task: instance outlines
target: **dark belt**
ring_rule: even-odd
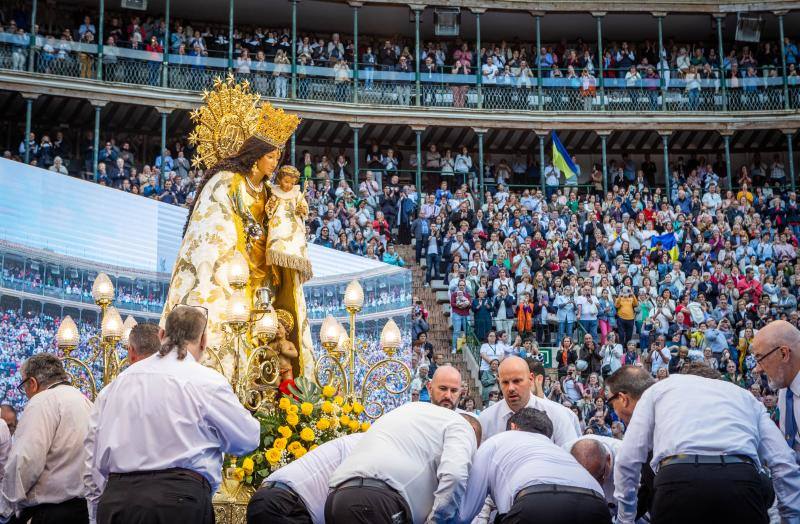
[[[578,487],[550,484],[544,484],[540,485],[535,485],[524,488],[517,493],[514,498],[515,503],[524,497],[529,495],[545,493],[551,494],[556,493],[565,493],[585,495],[589,495],[600,500],[605,504],[606,502],[605,498],[595,491],[590,489]]]
[[[262,484],[262,488],[273,489],[278,489],[286,491],[291,493],[291,494],[296,496],[296,493],[292,487],[287,484],[283,482],[277,481],[266,481]]]
[[[171,469],[142,471],[119,473],[112,473],[109,475],[109,479],[119,479],[144,476],[157,476],[167,474],[173,474],[178,473],[185,474],[191,478],[199,482],[211,493],[211,486],[207,479],[201,474],[193,470],[182,468],[169,468]]]
[[[713,465],[740,464],[749,464],[757,468],[756,462],[750,457],[743,455],[701,455],[677,454],[662,459],[659,463],[659,468],[676,464]]]
[[[397,490],[393,488],[387,483],[378,479],[356,477],[345,481],[335,487],[334,491],[344,488],[351,487],[369,487],[382,488],[397,492]]]

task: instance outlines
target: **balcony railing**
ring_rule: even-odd
[[[445,71],[421,72],[418,83],[415,73],[360,66],[356,79],[350,66],[323,67],[298,64],[295,69],[295,89],[292,93],[292,64],[252,61],[246,64],[236,63],[233,72],[237,78],[249,80],[254,90],[263,96],[280,99],[294,98],[304,100],[391,106],[415,106],[449,108],[479,108],[487,110],[570,112],[737,112],[800,109],[800,78],[790,75],[785,90],[783,79],[759,69],[753,74],[720,80],[718,71],[714,70],[705,78],[690,81],[678,71],[664,71],[664,78],[625,79],[625,71],[606,71],[604,78],[583,79],[570,71],[545,68],[541,79],[529,75],[483,76],[454,74]],[[102,66],[102,78],[108,82],[166,87],[199,92],[211,86],[214,78],[228,74],[228,61],[223,58],[169,54],[165,63],[163,54],[139,50],[106,46],[98,61],[98,46],[39,39],[32,55],[27,37],[0,33],[0,68],[26,71],[31,69],[36,72],[61,76],[96,79],[98,63]]]

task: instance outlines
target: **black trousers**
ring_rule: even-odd
[[[173,470],[157,472],[140,472],[132,474],[118,475],[112,474],[99,501],[97,515],[97,524],[214,524],[214,514],[212,504],[212,495],[208,484],[185,470]]]
[[[410,509],[401,495],[392,489],[372,486],[361,486],[359,487],[351,487],[337,488],[329,494],[325,507],[325,524],[412,524],[412,518]]]
[[[764,482],[755,467],[749,464],[672,464],[661,468],[655,477],[653,502],[650,512],[652,524],[732,523],[765,524],[770,521],[767,512],[770,496],[768,484]]]
[[[88,524],[89,520],[87,501],[83,498],[77,498],[54,504],[42,504],[24,509],[21,513],[20,517],[12,517],[9,523],[52,524]]]
[[[252,497],[247,508],[247,524],[311,524],[312,520],[305,504],[299,496],[291,490],[275,487],[271,488],[260,488]]]
[[[546,493],[535,493],[519,497],[514,503],[508,513],[504,514],[500,520],[504,524],[528,524],[534,522],[538,524],[611,524],[611,516],[607,503],[599,496],[585,494],[558,492],[548,492]]]

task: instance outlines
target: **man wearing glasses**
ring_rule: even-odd
[[[30,399],[20,420],[8,458],[0,490],[0,522],[5,522],[16,513],[19,522],[62,522],[66,524],[88,523],[88,515],[82,478],[83,466],[83,444],[87,433],[92,403],[77,389],[70,385],[69,377],[58,357],[48,353],[39,353],[25,361],[21,369],[22,380],[18,387]]]
[[[652,524],[682,522],[731,522],[768,523],[767,511],[772,499],[764,488],[759,472],[762,464],[769,464],[781,517],[788,522],[797,522],[800,517],[800,469],[783,437],[761,403],[746,390],[728,382],[710,378],[715,373],[702,363],[685,365],[682,373],[656,383],[643,368],[625,365],[605,381],[610,393],[608,402],[628,426],[614,469],[615,496],[618,502],[617,523],[632,524],[637,513],[637,497],[642,467],[652,449],[651,466],[655,472],[653,501],[649,508]]]
[[[96,522],[121,524],[145,522],[211,524],[214,519],[211,498],[221,482],[222,454],[243,455],[253,450],[259,443],[260,425],[241,404],[224,376],[202,364],[207,338],[207,310],[179,304],[167,315],[164,328],[159,331],[160,347],[156,353],[133,364],[108,385],[98,399],[92,419],[92,430],[86,440],[86,464],[98,485],[106,485],[96,507]]]
[[[787,442],[795,453],[796,462],[800,465],[800,434],[798,434],[798,422],[800,422],[800,330],[790,323],[782,320],[778,320],[769,324],[757,332],[752,343],[753,353],[757,362],[754,374],[766,373],[771,389],[778,392],[778,407],[780,415],[780,428]]]

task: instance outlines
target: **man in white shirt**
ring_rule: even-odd
[[[721,198],[717,190],[716,184],[710,185],[709,190],[702,198],[702,202],[710,212],[712,215],[716,214],[716,210],[721,206],[722,202]]]
[[[800,465],[800,434],[797,429],[800,421],[800,331],[794,325],[782,320],[775,320],[757,332],[752,342],[753,354],[758,364],[754,370],[754,374],[767,373],[770,387],[778,393],[778,405],[780,416],[780,429],[786,441],[795,454],[795,461]]]
[[[533,375],[527,362],[522,358],[515,356],[509,356],[500,364],[498,377],[503,399],[481,412],[479,419],[481,424],[484,441],[498,433],[506,430],[507,421],[516,412],[523,408],[528,407],[545,411],[553,424],[552,440],[559,446],[580,436],[579,427],[574,415],[566,408],[554,402],[532,395]],[[537,361],[531,359],[531,363],[542,365]]]
[[[261,426],[240,403],[224,376],[201,364],[206,346],[207,313],[199,308],[181,305],[173,309],[167,316],[164,329],[159,332],[161,347],[157,353],[134,364],[115,379],[97,399],[96,410],[86,448],[88,466],[98,483],[108,480],[97,509],[97,522],[101,524],[115,523],[162,522],[210,524],[214,519],[211,498],[221,482],[222,454],[243,455],[258,447]]]
[[[600,435],[585,435],[566,444],[562,447],[573,456],[601,485],[607,502],[609,506],[616,506],[616,500],[614,496],[614,487],[613,470],[616,456],[622,444],[622,440]]]
[[[4,474],[5,466],[10,452],[11,444],[11,434],[6,421],[0,420],[0,485],[2,485],[2,481]]]
[[[375,422],[356,447],[331,476],[329,485],[332,489],[325,506],[325,521],[331,524],[411,522],[418,524],[429,522],[449,522],[454,519],[464,496],[469,468],[480,437],[480,430],[471,424],[472,416],[456,414],[453,410],[427,403],[411,402],[386,413]]]
[[[82,481],[83,461],[83,443],[87,433],[92,404],[80,391],[72,386],[60,360],[52,354],[40,352],[23,363],[21,370],[22,381],[18,388],[23,389],[29,400],[10,449],[0,490],[0,520],[7,519],[16,513],[19,522],[39,522],[73,524],[88,522],[85,488]]]
[[[800,521],[800,469],[778,428],[771,420],[763,405],[748,391],[729,382],[705,377],[720,375],[701,363],[693,363],[683,367],[682,373],[655,383],[641,367],[624,366],[605,381],[610,392],[609,403],[622,419],[631,418],[615,465],[614,480],[618,505],[617,523],[634,523],[641,468],[652,448],[650,464],[655,472],[653,503],[650,508],[651,522],[732,522],[769,523],[767,511],[772,499],[763,486],[759,471],[763,463],[770,468],[781,517],[789,522]],[[640,390],[643,383],[649,383],[637,401],[630,398],[625,392]]]
[[[475,455],[464,501],[460,508],[458,522],[470,523],[483,506],[486,495],[490,495],[497,506],[498,518],[505,524],[518,524],[534,522],[538,524],[611,523],[611,517],[602,494],[602,487],[572,456],[551,441],[553,426],[545,411],[523,407],[509,418],[506,430],[485,441]]]
[[[593,339],[598,340],[598,323],[599,301],[591,292],[591,288],[587,285],[582,288],[582,294],[575,299],[575,303],[577,307],[577,317],[579,322],[587,333],[591,335]]]
[[[10,404],[4,404],[0,406],[0,418],[5,421],[9,430],[11,435],[13,436],[16,430],[18,421],[16,409]]]
[[[325,443],[268,476],[248,503],[247,512],[247,524],[325,524],[324,508],[329,489],[328,485],[330,477],[337,468],[361,439],[364,434],[352,434]]]

